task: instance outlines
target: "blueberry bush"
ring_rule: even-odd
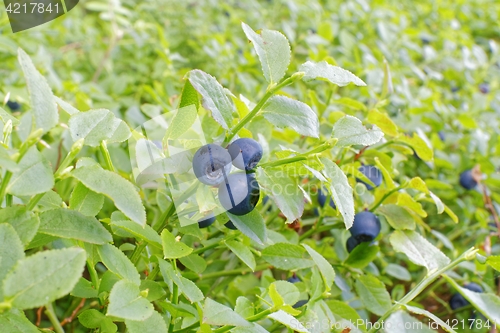
[[[17,34],[10,34],[5,13],[1,15],[0,56],[0,129],[0,332],[98,332],[102,333],[277,332],[496,332],[500,321],[500,174],[500,62],[498,17],[500,3],[490,0],[475,0],[452,3],[428,1],[301,1],[168,1],[94,1],[82,1],[71,13],[48,24]]]

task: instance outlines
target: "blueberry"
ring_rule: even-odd
[[[454,85],[451,89],[451,92],[454,93],[458,92],[459,91],[459,87],[455,86]]]
[[[288,282],[293,283],[301,282],[300,278],[299,278],[295,275],[287,279]]]
[[[208,144],[198,149],[193,158],[193,170],[197,178],[203,183],[209,185],[218,185],[224,182],[225,175],[228,175],[231,169],[231,157],[225,149],[215,144]]]
[[[229,221],[227,222],[223,225],[229,229],[233,230],[237,230],[236,226],[234,225],[232,221]]]
[[[461,186],[468,190],[470,190],[476,187],[477,183],[475,179],[473,177],[472,170],[467,170],[463,172],[460,175],[459,181]]]
[[[326,188],[323,187],[323,189],[318,189],[317,196],[317,200],[320,206],[323,207],[324,207],[327,197],[327,192]],[[330,206],[334,209],[336,209],[335,202],[334,204],[333,198],[330,198]]]
[[[352,236],[359,242],[370,242],[376,238],[380,232],[381,228],[380,222],[377,216],[372,213],[367,211],[363,211],[355,215],[354,221],[352,227],[348,230],[350,230]]]
[[[456,309],[466,306],[470,304],[460,293],[455,293],[451,298],[449,302],[450,304],[451,309],[455,310]],[[464,286],[464,288],[474,292],[481,293],[483,292],[483,288],[477,284],[475,283],[470,283]]]
[[[299,301],[295,303],[292,307],[294,308],[298,308],[303,306],[304,305],[308,303],[308,300],[299,300]]]
[[[426,36],[422,36],[421,39],[421,40],[424,45],[428,45],[431,41],[431,39],[430,38]]]
[[[252,139],[248,138],[240,138],[231,143],[227,148],[230,155],[233,161],[233,165],[238,168],[242,170],[249,170],[255,168],[259,161],[261,160],[263,151],[261,145],[256,141]]]
[[[362,165],[358,170],[362,173],[375,184],[375,187],[379,187],[382,182],[382,174],[380,170],[374,166],[368,165]],[[368,190],[372,190],[374,187],[366,183],[361,180],[356,178],[357,182],[359,182],[365,184],[365,185]]]
[[[490,90],[489,85],[488,83],[482,83],[479,85],[479,89],[481,93],[485,94],[489,93]]]
[[[198,224],[199,228],[205,228],[211,225],[215,222],[216,219],[213,213],[212,212],[207,215],[199,220],[198,219]]]
[[[218,195],[221,205],[230,213],[236,215],[244,215],[252,211],[259,200],[260,192],[259,186],[254,174],[235,173],[237,174],[232,174],[227,177],[227,181],[219,185]]]
[[[355,238],[352,236],[348,238],[346,242],[346,248],[349,253],[353,251],[355,247],[359,245],[359,241]]]
[[[440,130],[442,131],[438,131],[438,136],[443,143],[445,140],[445,135],[444,131]]]
[[[18,102],[13,101],[9,100],[7,103],[7,106],[13,111],[15,111],[20,110],[21,106]]]

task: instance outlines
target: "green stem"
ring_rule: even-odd
[[[250,268],[243,268],[225,271],[219,271],[210,273],[202,274],[199,276],[203,279],[215,278],[229,276],[236,275],[240,275],[248,273],[260,271],[268,268],[270,266],[267,264],[264,264],[257,266],[253,272]]]
[[[27,210],[32,210],[41,199],[46,193],[45,191],[44,193],[40,193],[34,196],[29,202],[27,206]]]
[[[374,212],[386,199],[394,193],[398,191],[404,187],[400,186],[391,190],[384,195],[370,210],[372,212]]]
[[[440,276],[447,277],[444,273],[449,270],[453,268],[462,262],[468,260],[472,260],[475,256],[475,254],[479,251],[473,247],[464,253],[456,259],[449,264],[440,269],[435,271],[422,280],[409,292],[400,300],[395,304],[383,315],[382,315],[367,333],[373,333],[377,332],[379,328],[384,326],[381,323],[387,319],[390,315],[398,310],[411,301],[416,297],[426,288],[432,283]]]
[[[174,333],[183,333],[191,331],[200,326],[199,323],[200,322],[196,322],[189,326],[179,330],[174,331]]]
[[[154,280],[156,276],[160,270],[159,265],[156,265],[156,266],[149,274],[147,278],[149,280]]]
[[[99,148],[104,157],[104,161],[106,169],[114,172],[115,171],[107,146],[105,140],[101,141]]]
[[[88,269],[91,280],[94,287],[98,292],[99,289],[99,280],[97,272],[89,260],[87,260],[87,269]]]
[[[49,319],[53,326],[56,333],[64,333],[64,330],[61,325],[55,313],[52,303],[48,303],[45,307],[46,307],[46,309],[45,313]]]
[[[84,141],[84,139],[80,139],[73,143],[73,144],[70,150],[63,160],[59,165],[58,169],[57,170],[54,174],[54,178],[59,178],[64,171],[73,161],[75,157],[76,157],[83,147]]]
[[[174,282],[173,287],[173,289],[171,297],[171,303],[175,305],[177,305],[178,301],[178,288],[176,284]],[[168,331],[169,332],[173,332],[174,330],[175,323],[174,322],[175,317],[174,319],[171,315]],[[176,258],[172,260],[172,265],[175,272],[177,269],[176,262]]]
[[[222,146],[226,146],[231,140],[246,124],[252,120],[262,108],[269,99],[277,92],[282,88],[300,79],[304,76],[304,72],[298,72],[284,80],[278,84],[268,89],[266,93],[256,106],[235,126],[231,129],[229,133]]]

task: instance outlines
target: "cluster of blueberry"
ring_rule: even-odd
[[[206,185],[218,187],[218,196],[220,203],[224,209],[230,213],[236,215],[243,215],[247,214],[253,210],[259,199],[260,193],[260,188],[255,176],[251,171],[256,167],[262,157],[262,146],[256,141],[249,138],[240,138],[231,143],[226,149],[216,144],[208,144],[198,149],[193,158],[192,163],[194,172],[199,181]],[[198,221],[199,228],[204,228],[209,226],[214,223],[215,217],[213,213],[209,213],[208,215]],[[232,222],[229,221],[224,225],[232,230],[237,229]],[[244,172],[230,173],[232,165]]]
[[[354,221],[352,226],[350,229],[351,237],[347,240],[346,247],[349,253],[358,245],[363,242],[371,242],[377,237],[381,229],[381,225],[377,216],[372,213],[367,211],[363,211],[355,215]],[[358,170],[364,175],[377,187],[381,185],[382,181],[382,175],[379,169],[371,165],[362,165]],[[326,191],[319,189],[317,197],[318,204],[322,207],[324,206],[327,198]],[[364,184],[369,191],[374,189],[373,185],[368,184],[357,178],[357,182]],[[335,209],[336,207],[332,198],[330,201],[330,206]]]

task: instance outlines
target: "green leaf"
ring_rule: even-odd
[[[72,175],[83,183],[86,187],[95,192],[103,194],[110,198],[114,203],[116,207],[132,220],[142,226],[146,225],[146,217],[145,210],[140,197],[135,188],[131,183],[122,177],[110,171],[102,169],[99,165],[94,165],[92,166],[88,166],[80,167],[73,171],[72,170]]]
[[[132,320],[143,321],[150,317],[154,313],[153,305],[146,299],[140,295],[140,291],[138,285],[128,280],[120,280],[112,287],[109,297],[109,303],[106,314],[110,316],[114,316],[119,318]]]
[[[7,274],[15,265],[19,260],[23,259],[25,255],[23,245],[21,241],[16,232],[12,226],[8,224],[2,223],[0,226],[0,287],[3,280]],[[4,299],[3,298],[3,292],[0,288],[0,300]]]
[[[305,251],[303,247],[297,245],[286,243],[277,243],[272,245],[265,248],[262,252],[262,258],[269,263],[275,267],[279,269],[288,270],[296,270],[310,267],[314,265],[314,261],[304,258]]]
[[[185,257],[179,259],[180,262],[189,269],[199,274],[206,270],[207,264],[207,262],[200,255],[191,253],[193,254],[191,254]]]
[[[411,281],[411,276],[409,272],[405,267],[391,263],[389,263],[385,268],[385,273],[398,279],[404,281]]]
[[[255,268],[256,264],[254,256],[248,247],[242,243],[237,241],[227,241],[225,242],[229,249],[249,267],[253,271]]]
[[[33,239],[37,232],[39,225],[39,220],[37,215],[30,211],[24,206],[14,206],[0,209],[0,223],[8,223],[14,228],[18,235],[24,245],[27,245]]]
[[[79,321],[84,327],[89,328],[100,328],[102,333],[113,333],[117,331],[117,327],[110,318],[106,317],[104,314],[97,310],[93,309],[89,309],[82,312],[78,317]]]
[[[142,239],[159,249],[162,249],[162,242],[161,238],[153,228],[146,224],[144,227],[142,227],[136,223],[130,220],[120,220],[116,221],[112,220],[111,225],[112,229],[119,229],[127,231],[135,237]]]
[[[84,112],[75,113],[70,118],[68,123],[71,136],[74,141],[83,138],[85,139],[84,143],[89,146],[96,147],[100,145],[101,141],[108,140],[108,142],[121,142],[127,140],[130,135],[130,130],[126,124],[121,120],[115,117],[111,111],[104,109],[97,109]]]
[[[336,122],[333,127],[332,137],[338,139],[337,146],[342,147],[353,145],[357,145],[370,146],[380,141],[384,135],[382,131],[375,125],[369,130],[365,128],[360,120],[352,116],[346,115]]]
[[[334,317],[339,317],[343,319],[357,324],[361,318],[357,312],[351,307],[343,301],[335,300],[327,300],[326,303],[331,312],[336,316]],[[358,328],[365,329],[364,319],[363,321],[362,319],[362,324]]]
[[[31,147],[18,164],[18,170],[13,174],[11,179],[7,188],[8,193],[17,196],[30,196],[48,191],[54,186],[54,179],[51,167],[43,155],[34,146]]]
[[[54,96],[56,103],[65,111],[70,115],[72,115],[80,112],[80,111],[71,105],[60,98],[56,96]]]
[[[196,91],[192,85],[189,80],[185,80],[185,83],[182,91],[181,98],[179,106],[179,109],[190,105],[194,105],[197,111],[199,109],[200,103],[197,91]]]
[[[384,284],[379,280],[375,277],[371,275],[361,275],[356,279],[355,283],[355,287],[356,291],[360,298],[362,302],[369,311],[377,315],[381,316],[391,308],[391,299],[389,294],[386,289]]]
[[[190,302],[196,302],[200,301],[204,299],[204,295],[196,285],[195,283],[188,279],[182,277],[178,271],[174,271],[170,263],[162,259],[158,259],[160,270],[164,279],[167,284],[175,283],[179,289]]]
[[[362,103],[353,99],[347,97],[343,97],[332,101],[333,103],[342,105],[350,108],[356,110],[360,110],[365,111],[367,110],[366,106]]]
[[[28,320],[23,312],[17,309],[10,309],[12,310],[0,313],[0,326],[3,332],[10,333],[40,333],[37,327]]]
[[[257,33],[246,24],[242,22],[242,29],[247,37],[252,43],[261,63],[264,76],[269,83],[272,84],[279,82],[284,75],[290,63],[291,55],[291,50],[287,38],[281,33],[277,31],[264,29]]]
[[[363,242],[355,247],[348,257],[345,263],[348,266],[361,269],[365,267],[376,258],[380,248],[367,242]]]
[[[489,256],[486,261],[487,264],[493,268],[498,271],[500,271],[500,256]]]
[[[390,136],[397,136],[398,134],[398,128],[397,126],[391,119],[387,114],[379,112],[378,110],[374,109],[368,113],[367,121],[377,126],[386,134]]]
[[[204,108],[212,113],[212,117],[225,129],[227,129],[231,126],[233,118],[233,112],[236,111],[234,105],[224,90],[222,86],[216,79],[216,78],[200,70],[192,70],[187,75],[187,77],[194,88],[202,97],[202,104]]]
[[[154,311],[150,317],[143,321],[124,320],[126,325],[129,333],[167,333],[168,331],[167,326],[163,318],[158,312]]]
[[[324,61],[318,62],[308,61],[300,66],[299,70],[305,73],[303,80],[306,81],[317,79],[325,80],[330,82],[339,86],[345,86],[349,84],[349,83],[353,83],[358,86],[366,86],[366,84],[359,78],[355,75],[349,71],[339,67],[331,65]]]
[[[413,136],[402,135],[397,138],[397,140],[406,144],[413,148],[418,157],[427,162],[432,161],[433,157],[433,151],[422,138],[415,133],[413,133]]]
[[[298,301],[299,301],[300,293],[299,289],[293,284],[287,281],[278,280],[272,283],[269,287],[269,294],[275,306],[280,306],[284,304],[292,306]]]
[[[42,233],[60,237],[79,240],[94,244],[104,244],[113,240],[112,236],[109,232],[96,218],[86,216],[78,212],[68,209],[61,208],[45,211],[39,214],[40,222],[39,232]]]
[[[242,317],[237,313],[230,308],[215,301],[207,297],[204,302],[203,315],[203,322],[207,324],[220,326],[224,325],[239,326],[250,326],[249,322]]]
[[[427,324],[421,322],[407,313],[403,311],[398,311],[393,313],[385,322],[385,333],[436,333],[436,331],[429,328]]]
[[[390,225],[395,229],[398,230],[406,229],[413,230],[415,229],[415,221],[412,215],[403,207],[399,206],[395,204],[388,204],[377,207],[377,212],[385,216]]]
[[[21,259],[6,277],[3,284],[4,298],[15,307],[22,309],[29,309],[42,306],[68,294],[74,287],[78,281],[83,271],[86,258],[85,251],[80,248],[67,248],[59,250],[42,251],[23,259]]]
[[[104,203],[104,196],[101,194],[92,191],[86,187],[80,182],[78,182],[73,191],[71,195],[69,203],[71,209],[79,212],[86,216],[96,216],[101,209]]]
[[[294,317],[287,313],[282,310],[272,313],[267,317],[276,321],[297,332],[305,333],[309,333],[309,331]]]
[[[176,259],[184,257],[190,254],[193,250],[192,248],[183,243],[179,240],[171,233],[166,229],[164,229],[161,234],[161,238],[163,247],[164,259]]]
[[[124,253],[114,246],[110,244],[105,244],[97,246],[97,250],[101,259],[103,264],[112,272],[124,279],[126,279],[132,282],[138,286],[140,285],[140,276],[135,266],[130,260]]]
[[[4,146],[0,145],[0,167],[3,169],[10,170],[8,171],[14,172],[18,171],[18,167],[16,162],[12,160],[12,159],[7,150]],[[1,137],[1,132],[0,134],[0,139]]]
[[[326,291],[330,291],[335,278],[335,272],[332,266],[324,257],[309,246],[305,244],[302,244],[318,267],[325,283]]]
[[[268,168],[264,169],[258,166],[256,174],[260,187],[266,191],[272,198],[274,202],[287,219],[287,222],[290,223],[301,217],[304,210],[304,194],[299,188],[298,184],[290,177],[283,173],[283,170],[279,168]]]
[[[165,140],[172,139],[177,139],[181,136],[187,131],[191,128],[197,118],[197,110],[194,105],[191,105],[178,109],[174,116],[169,124],[164,137]]]
[[[405,253],[412,262],[418,265],[426,267],[428,271],[428,275],[434,271],[447,265],[450,261],[450,259],[423,237],[415,231],[407,230],[395,230],[390,237],[390,241],[395,250],[399,252]]]
[[[11,120],[13,126],[18,126],[20,121],[17,118],[13,116],[8,112],[4,110],[4,109],[0,107],[0,119],[3,123],[7,123],[8,120]]]
[[[81,298],[97,298],[98,296],[98,290],[94,289],[91,282],[82,277],[81,277],[71,292],[70,295]]]
[[[319,137],[319,124],[318,117],[314,111],[307,104],[284,96],[279,95],[271,97],[263,107],[261,113],[267,120],[276,126],[283,128],[289,127],[302,135],[317,138]]]
[[[239,230],[248,237],[257,243],[262,245],[266,242],[267,238],[267,230],[264,220],[256,208],[249,213],[245,215],[238,216],[227,212],[226,213],[229,218],[237,228]]]
[[[421,315],[429,318],[435,322],[440,326],[446,331],[452,333],[456,333],[456,331],[452,329],[449,325],[439,318],[432,313],[424,309],[412,306],[406,305],[404,307],[409,311],[418,315]]]
[[[58,124],[59,116],[57,106],[52,91],[44,77],[37,71],[30,58],[20,47],[18,50],[18,59],[25,77],[31,101],[31,104],[35,120],[36,128],[42,128],[45,133]]]
[[[342,215],[346,228],[349,229],[353,224],[355,212],[354,205],[353,189],[351,187],[346,176],[337,164],[326,158],[321,159],[324,165],[323,174],[329,179],[330,185],[328,188],[330,190],[331,196],[334,201],[337,208]]]

